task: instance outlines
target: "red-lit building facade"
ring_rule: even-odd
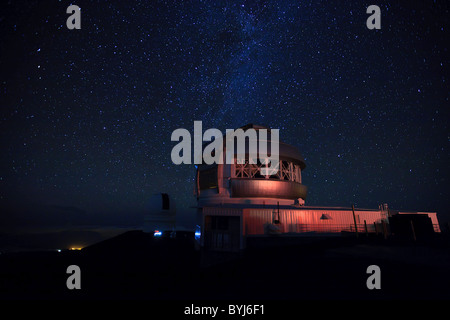
[[[276,175],[266,176],[261,174],[262,163],[250,164],[247,159],[243,164],[236,163],[228,164],[198,165],[197,170],[195,190],[198,206],[198,221],[200,230],[196,232],[200,245],[213,250],[237,251],[245,248],[249,239],[263,239],[266,243],[272,239],[287,237],[298,237],[337,236],[347,232],[388,234],[389,230],[389,215],[407,213],[389,210],[385,204],[376,209],[347,208],[337,207],[310,207],[304,206],[308,188],[302,183],[302,171],[307,167],[304,160],[296,147],[279,141],[279,169]],[[422,212],[408,212],[408,214],[425,215],[429,217],[435,232],[440,232],[436,213]],[[252,124],[242,127],[244,131],[250,128],[257,130],[268,129],[270,138],[270,129]]]

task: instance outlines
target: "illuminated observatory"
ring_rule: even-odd
[[[236,161],[240,154],[235,150],[235,161],[229,164],[201,164],[197,166],[195,185],[195,195],[197,199],[197,226],[196,236],[201,246],[212,250],[233,251],[244,249],[247,245],[261,240],[265,242],[288,237],[292,239],[307,236],[335,236],[344,233],[388,235],[398,225],[404,225],[403,220],[407,220],[414,229],[440,232],[436,213],[420,212],[403,212],[391,210],[384,204],[377,209],[370,209],[335,207],[306,207],[307,189],[302,180],[302,172],[307,166],[297,147],[279,141],[279,171],[272,175],[262,175],[263,170],[267,162],[258,160],[254,165],[248,161],[248,146],[245,150],[246,156],[245,161]],[[240,128],[245,131],[249,129],[260,130],[265,128],[269,132],[268,139],[270,141],[270,129],[262,126],[250,124]]]

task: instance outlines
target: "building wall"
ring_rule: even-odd
[[[283,208],[278,211],[277,207],[267,208],[247,208],[243,207],[239,208],[234,207],[204,207],[200,209],[202,234],[200,244],[214,250],[230,251],[246,248],[246,236],[262,236],[276,233],[291,234],[312,232],[319,233],[326,233],[355,232],[355,222],[359,233],[381,233],[388,232],[387,212],[380,210],[362,210],[355,209],[355,221],[351,209],[326,208],[315,209],[307,208]],[[416,214],[425,214],[431,218],[435,232],[440,232],[436,213],[412,212]],[[225,222],[219,226],[218,221]],[[276,219],[280,223],[274,223]],[[220,217],[219,219],[211,217]],[[407,212],[399,212],[402,214]]]
[[[267,226],[273,223],[274,218],[281,222],[278,226],[281,233],[321,232],[330,232],[355,231],[355,227],[352,210],[308,210],[298,209],[291,210],[279,209],[279,218],[277,209],[245,209],[243,216],[243,229],[244,235],[261,235],[267,233]],[[365,232],[364,222],[366,222],[368,232],[375,232],[375,228],[374,223],[380,223],[386,216],[380,211],[365,211],[355,210],[355,215],[357,226],[360,232]]]
[[[146,232],[152,233],[156,230],[163,231],[169,231],[175,229],[175,212],[162,212],[158,213],[145,214],[144,218],[143,231]]]
[[[435,232],[441,232],[436,212],[398,212],[398,214],[412,214],[410,213],[419,214],[423,214],[428,215],[431,219],[434,229]]]

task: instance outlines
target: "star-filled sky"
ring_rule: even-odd
[[[168,192],[176,201],[179,214],[190,215],[189,206],[195,205],[193,186],[195,169],[191,165],[173,165],[169,154],[175,143],[169,139],[176,127],[193,131],[193,120],[203,120],[203,128],[227,129],[253,123],[280,129],[280,139],[298,147],[307,162],[302,181],[310,188],[306,205],[375,207],[386,202],[392,209],[437,211],[441,220],[449,220],[449,80],[449,4],[445,1],[289,1],[14,1],[2,2],[0,11],[1,127],[0,199],[2,211],[0,219],[11,223],[48,222],[48,210],[61,215],[73,214],[77,223],[121,221],[135,223],[144,211],[153,192]],[[81,30],[68,30],[66,9],[71,3],[81,7]],[[366,7],[375,3],[381,8],[381,30],[368,30]]]

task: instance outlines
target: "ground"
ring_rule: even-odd
[[[158,239],[139,231],[131,231],[79,251],[11,253],[0,255],[0,299],[150,299],[195,301],[200,300],[220,300],[224,299],[261,301],[274,300],[393,299],[450,299],[450,278],[447,273],[450,268],[450,244],[445,237],[424,242],[394,241],[390,240],[346,237],[333,239],[316,243],[300,244],[280,247],[251,249],[235,254],[196,251],[192,239]],[[69,290],[66,286],[67,275],[66,270],[69,265],[78,265],[81,270],[81,290]],[[365,283],[369,276],[366,272],[368,265],[378,265],[381,271],[381,290],[369,290]]]

